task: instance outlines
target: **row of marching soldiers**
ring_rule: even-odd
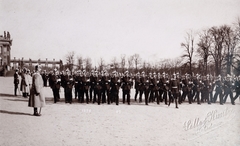
[[[116,72],[113,72],[111,76],[106,72],[100,73],[92,71],[90,76],[84,71],[78,71],[72,76],[68,70],[63,74],[59,74],[58,70],[54,70],[54,73],[47,76],[43,72],[42,77],[44,81],[44,86],[48,86],[46,82],[49,78],[49,84],[53,90],[54,100],[55,104],[60,98],[59,92],[61,85],[64,89],[65,99],[65,103],[72,103],[72,89],[75,88],[75,99],[77,96],[80,103],[84,102],[84,96],[86,96],[86,102],[110,103],[113,102],[119,103],[119,89],[122,88],[123,96],[123,103],[125,103],[125,98],[127,95],[127,103],[130,104],[130,91],[134,82],[135,94],[135,102],[137,98],[139,94],[139,102],[142,102],[142,96],[144,93],[145,99],[145,104],[157,101],[157,103],[165,101],[168,105],[175,100],[177,109],[177,104],[181,104],[188,96],[188,101],[190,104],[195,101],[199,104],[206,102],[209,104],[215,103],[219,96],[220,104],[224,104],[226,101],[229,94],[232,104],[235,104],[235,100],[239,97],[240,87],[239,83],[240,77],[235,77],[234,79],[229,75],[222,79],[221,76],[214,78],[208,75],[204,76],[197,75],[192,77],[187,74],[181,77],[178,73],[173,75],[169,78],[168,74],[155,73],[147,75],[143,72],[135,75],[130,75],[126,71],[124,75]],[[22,91],[24,97],[27,97],[29,92],[29,87],[31,84],[31,75],[30,70],[24,68],[21,74],[20,90]],[[17,69],[14,76],[15,92],[15,96],[17,91],[17,87],[19,83]],[[237,92],[233,98],[233,91]],[[213,95],[213,90],[216,93]],[[89,97],[89,92],[90,94],[90,100]]]
[[[234,101],[239,97],[240,93],[240,77],[238,76],[233,80],[231,76],[227,75],[223,80],[220,75],[215,79],[214,77],[209,75],[205,76],[196,75],[191,77],[188,73],[181,77],[178,73],[175,73],[171,77],[164,73],[160,74],[150,73],[146,76],[145,72],[139,73],[135,75],[129,75],[129,72],[127,70],[124,74],[120,74],[115,71],[110,75],[105,71],[102,74],[97,71],[92,71],[90,75],[87,74],[85,70],[81,71],[77,71],[73,76],[68,69],[64,74],[59,75],[59,72],[55,70],[54,73],[49,75],[49,83],[53,91],[54,97],[54,102],[56,102],[60,99],[59,92],[61,85],[64,89],[65,103],[72,103],[72,93],[73,87],[75,90],[75,98],[77,98],[80,103],[84,103],[84,97],[86,97],[86,103],[93,102],[93,103],[97,102],[98,104],[103,103],[109,103],[116,102],[117,106],[119,103],[119,89],[122,88],[122,95],[123,103],[125,103],[125,98],[128,104],[130,104],[130,91],[134,84],[135,92],[135,96],[134,98],[136,102],[138,95],[139,97],[139,102],[143,102],[142,101],[143,94],[145,98],[145,103],[147,106],[149,102],[157,102],[157,105],[164,101],[167,106],[174,102],[177,109],[179,104],[183,103],[187,97],[189,104],[191,104],[196,101],[199,104],[206,102],[209,104],[216,102],[218,97],[221,105],[225,103],[228,96],[230,96],[231,102],[234,106],[235,102]],[[235,97],[233,97],[233,91],[237,91]],[[215,89],[215,95],[212,94]]]
[[[116,101],[117,106],[119,103],[119,91],[120,87],[122,87],[124,92],[122,93],[124,94],[123,99],[123,103],[125,103],[125,96],[127,96],[127,103],[130,104],[130,90],[133,84],[132,79],[128,76],[128,72],[126,72],[124,77],[120,78],[117,73],[118,72],[113,72],[111,76],[105,71],[102,74],[97,71],[93,71],[92,70],[91,75],[87,75],[85,70],[81,71],[77,71],[76,74],[72,75],[71,74],[69,70],[67,68],[66,72],[60,75],[58,71],[54,70],[53,74],[49,74],[49,84],[53,91],[54,99],[55,104],[60,99],[59,92],[61,85],[64,89],[65,102],[71,104],[73,95],[72,94],[73,86],[75,90],[75,98],[77,98],[80,103],[84,103],[84,95],[86,98],[86,103],[93,102],[93,103],[97,102],[99,104],[108,102],[107,103],[109,104]]]

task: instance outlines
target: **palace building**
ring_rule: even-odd
[[[12,40],[10,36],[10,34],[8,31],[7,34],[4,30],[4,36],[0,35],[0,75],[3,75],[3,73],[9,70],[10,70],[10,65],[11,59],[10,61],[11,55],[10,57],[11,53]]]
[[[17,60],[15,56],[14,59],[11,59],[11,52],[12,40],[9,32],[6,33],[4,30],[4,35],[0,35],[0,76],[5,76],[7,73],[8,72],[16,69],[17,68],[21,70],[22,68],[26,67],[30,69],[32,69],[35,64],[39,64],[43,65],[44,68],[47,69],[57,68],[61,70],[63,66],[63,64],[62,60],[58,61],[57,62],[54,58],[52,61],[46,58],[46,60],[42,60],[38,59],[39,60],[26,59],[22,58]]]

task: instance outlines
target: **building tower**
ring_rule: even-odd
[[[4,36],[0,35],[0,75],[4,75],[6,72],[6,71],[10,70],[10,57],[11,59],[10,55],[12,54],[10,54],[12,43],[11,36],[10,38],[10,34],[8,31],[7,34],[4,30]]]

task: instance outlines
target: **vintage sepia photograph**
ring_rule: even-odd
[[[216,146],[240,146],[240,141],[240,8],[240,0],[93,0],[40,0],[0,0],[0,146],[7,146]]]

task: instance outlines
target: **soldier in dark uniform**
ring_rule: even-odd
[[[233,101],[235,101],[239,96],[240,98],[240,74],[235,81],[234,86],[235,86],[235,90],[236,94]]]
[[[227,78],[224,82],[224,93],[223,98],[224,96],[223,101],[223,103],[225,103],[227,99],[228,95],[230,95],[230,97],[232,105],[235,105],[233,97],[233,94],[232,87],[233,89],[232,84],[231,77],[228,73]]]
[[[159,91],[158,89],[159,94],[158,92],[158,95],[161,103],[163,100],[163,96],[162,98],[163,92],[163,86],[161,80],[162,77],[160,73],[158,73],[157,79]]]
[[[127,102],[129,106],[130,104],[130,96],[131,82],[129,75],[129,73],[130,72],[126,71],[124,76],[122,78],[122,85],[123,99],[123,103],[125,103],[125,96],[127,96]]]
[[[75,94],[75,99],[77,99],[78,95],[78,83],[77,79],[80,74],[79,71],[76,71],[73,76],[74,84],[74,94],[75,92],[74,96]]]
[[[171,80],[169,85],[171,94],[172,95],[171,98],[173,97],[175,100],[175,104],[177,109],[178,108],[178,104],[177,106],[178,102],[177,100],[179,95],[180,85],[179,80],[177,80],[176,75],[174,72],[173,77]],[[171,101],[169,98],[169,102],[168,106],[170,106]]]
[[[109,97],[111,97],[111,101],[115,101],[117,106],[119,103],[119,89],[121,84],[118,75],[117,77],[117,73],[115,70],[113,73],[113,77],[112,75],[111,80],[110,87],[111,85],[110,92],[111,96]],[[110,104],[110,100],[109,102],[110,99],[108,99],[108,104]]]
[[[195,98],[193,100],[194,102],[197,98],[197,104],[201,104],[200,101],[200,95],[199,97],[201,89],[201,83],[200,76],[198,73],[195,78],[193,80],[193,93],[192,98]]]
[[[49,79],[49,83],[50,83],[49,85],[51,88],[53,92],[54,99],[54,103],[55,103],[60,100],[60,94],[59,94],[61,83],[61,76],[60,78],[59,73],[55,68],[53,74],[52,73]]]
[[[153,89],[153,85],[151,81],[153,78],[152,73],[150,72],[148,77],[149,85],[149,101],[147,102],[153,102],[153,94],[154,96]]]
[[[44,86],[45,87],[47,87],[48,76],[46,70],[44,70],[42,75]]]
[[[107,100],[110,101],[110,95],[109,97],[110,89],[110,81],[109,76],[105,70],[101,79],[102,85],[102,101],[103,99],[102,103],[106,103],[106,97],[107,95]]]
[[[27,86],[26,73],[27,69],[25,68],[24,67],[21,73],[21,80],[20,87],[20,91],[22,91],[22,96],[26,98],[27,96],[26,90]]]
[[[142,72],[142,75],[140,79],[140,97],[139,102],[142,102],[142,96],[144,92],[145,100],[145,104],[148,105],[148,101],[149,91],[149,81],[148,77],[145,76],[145,72]]]
[[[77,95],[78,102],[80,103],[82,98],[83,87],[81,86],[83,86],[82,83],[81,79],[82,81],[81,77],[82,79],[82,74],[80,70],[79,69],[76,73],[75,78],[74,76],[74,81],[75,93],[75,97]]]
[[[192,76],[192,102],[195,102],[196,98],[196,92],[197,94],[196,88],[197,90],[195,83],[196,83],[198,74],[195,75],[197,76]]]
[[[182,84],[180,75],[177,71],[176,76],[176,78],[179,82],[180,86],[180,91],[182,90]],[[180,100],[181,95],[182,97],[181,92],[180,92],[179,92],[179,96],[178,96]],[[178,101],[179,101],[179,100],[178,99]]]
[[[17,96],[17,91],[19,82],[19,78],[18,69],[16,69],[14,75],[14,95]]]
[[[149,96],[148,103],[151,102],[153,102],[153,92],[152,94],[153,85],[151,81],[153,77],[152,73],[150,72],[147,77],[147,78],[149,82]],[[152,95],[152,96],[151,97],[151,95]]]
[[[135,86],[134,84],[135,90],[135,102],[137,99],[137,95],[140,94],[140,73],[138,72],[135,77],[134,80],[135,84],[134,82]]]
[[[221,76],[220,74],[215,82],[215,85],[216,87],[214,96],[213,101],[214,104],[217,100],[218,95],[220,99],[220,104],[223,105],[223,86],[221,78]]]
[[[93,103],[97,102],[96,101],[96,96],[98,96],[98,101],[97,99],[98,105],[100,105],[101,99],[101,94],[102,86],[101,79],[98,75],[98,73],[99,72],[95,71],[94,82],[94,96]]]
[[[154,71],[153,76],[150,80],[150,82],[152,86],[151,90],[150,97],[152,99],[153,103],[157,97],[157,104],[159,104],[160,100],[159,96],[158,95],[158,91],[159,89],[157,81],[157,76],[155,72]]]
[[[166,106],[167,104],[167,97],[169,90],[169,81],[167,77],[166,79],[166,75],[164,71],[163,74],[163,75],[160,81],[161,83],[160,82],[161,86],[160,88],[162,88],[163,92],[163,98],[165,102]]]
[[[174,101],[174,97],[173,99],[172,92],[170,90],[170,86],[171,76],[170,78],[168,74],[166,74],[167,83],[168,89],[167,94],[168,92],[169,101],[173,103]]]
[[[189,85],[188,83],[189,96],[190,94],[191,103],[193,100],[193,84],[194,86],[193,81],[193,77],[190,75],[188,75]]]
[[[209,79],[209,75],[208,74],[206,78],[204,78],[203,83],[203,99],[200,100],[203,102],[202,100],[209,102],[207,103],[210,104],[211,104],[210,96],[209,96],[212,89],[212,86],[210,85],[212,85]]]
[[[192,98],[191,100],[192,97],[191,96],[189,84],[188,74],[185,74],[185,78],[183,78],[182,83],[182,89],[183,93],[181,99],[180,98],[180,103],[182,103],[185,99],[187,95],[188,99],[189,104],[192,104]]]
[[[82,97],[81,101],[83,104],[84,100],[84,93],[86,96],[86,102],[88,105],[89,101],[88,91],[89,89],[89,82],[90,82],[86,75],[86,71],[84,69],[82,73],[83,73],[83,76],[81,78],[82,86],[82,90],[81,94],[82,92],[81,99]]]
[[[92,98],[94,91],[94,84],[95,86],[94,79],[94,70],[91,71],[90,80],[90,92],[89,90],[90,94],[90,102],[92,102]]]
[[[73,77],[71,75],[69,70],[67,68],[66,73],[66,75],[64,77],[64,83],[63,81],[64,87],[65,102],[66,103],[70,103],[71,105],[72,101],[72,89],[74,84]]]

